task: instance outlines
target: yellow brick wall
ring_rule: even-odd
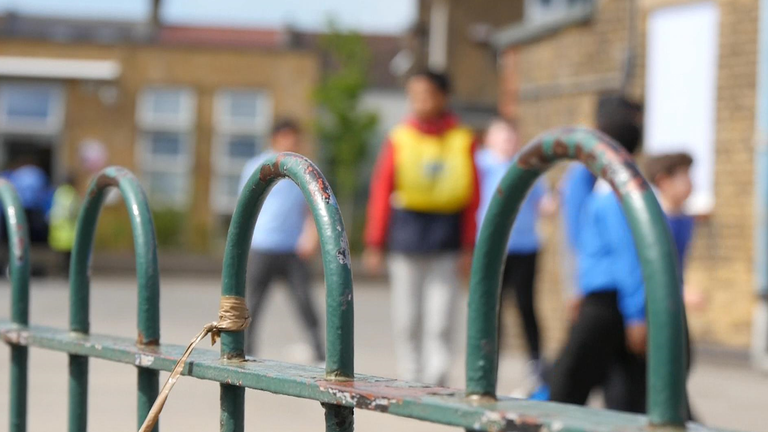
[[[749,345],[752,311],[754,305],[752,265],[753,235],[753,129],[756,65],[758,1],[750,0],[719,0],[720,16],[720,44],[717,97],[715,192],[715,211],[699,222],[686,273],[686,282],[704,292],[708,301],[707,308],[700,312],[690,312],[691,327],[696,341],[744,348]],[[619,87],[627,48],[629,13],[626,1],[597,1],[597,11],[591,23],[572,27],[538,41],[508,49],[502,56],[500,106],[503,113],[518,118],[521,135],[526,140],[549,128],[569,124],[591,125],[595,103],[600,92]],[[562,301],[558,254],[560,243],[556,235],[549,235],[546,244],[546,257],[542,260],[538,309],[544,316],[544,337],[549,348],[556,346],[564,334],[565,324],[561,315]],[[645,23],[649,12],[656,8],[684,3],[678,0],[646,0],[638,2],[634,48],[636,64],[629,90],[632,95],[642,99],[645,56]],[[545,224],[547,231],[557,232],[557,223],[549,222]]]

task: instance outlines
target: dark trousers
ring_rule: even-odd
[[[626,349],[625,330],[622,316],[618,308],[616,292],[604,292],[587,295],[583,300],[578,317],[572,327],[566,344],[560,356],[553,366],[549,380],[550,388],[550,397],[552,401],[583,405],[594,388],[608,384],[606,391],[606,404],[610,409],[640,413],[645,412],[646,392],[646,357],[635,355]],[[611,389],[611,383],[622,386]]]
[[[628,410],[624,408],[629,404],[633,404],[633,400],[630,395],[632,383],[631,381],[632,375],[622,368],[620,364],[616,364],[611,369],[606,382],[603,387],[605,402],[607,408],[617,410]],[[684,320],[685,326],[684,326],[686,345],[686,375],[690,372],[691,365],[693,360],[691,347],[689,330],[687,324],[687,320]],[[690,399],[686,394],[686,418],[690,421],[696,421],[690,405]],[[633,365],[635,367],[642,368],[645,372],[645,363]],[[641,405],[637,401],[638,410]],[[646,360],[640,359],[644,362]],[[637,410],[632,411],[637,412]]]
[[[325,357],[324,344],[320,332],[319,318],[315,308],[311,293],[311,277],[308,264],[294,253],[268,253],[252,251],[249,257],[248,282],[247,300],[252,321],[246,332],[246,351],[249,355],[256,356],[255,333],[260,323],[260,319],[268,291],[273,281],[281,278],[286,281],[300,317],[309,335],[316,361],[324,361]]]
[[[537,252],[529,254],[509,254],[506,259],[502,282],[502,298],[504,302],[508,302],[511,296],[514,295],[523,325],[525,336],[531,360],[536,360],[540,359],[540,340],[539,329],[534,306],[534,294],[537,258]]]

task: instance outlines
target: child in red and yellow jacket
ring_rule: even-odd
[[[476,143],[474,135],[470,129],[461,125],[458,118],[448,110],[449,81],[445,75],[432,72],[422,72],[412,76],[407,82],[407,92],[412,111],[410,118],[392,130],[379,156],[371,182],[367,224],[365,234],[366,247],[364,262],[369,271],[377,272],[383,269],[386,250],[389,255],[389,272],[392,289],[392,315],[396,353],[401,378],[412,381],[446,385],[451,359],[452,324],[461,281],[459,269],[469,267],[476,233],[476,213],[479,201],[479,185],[473,156]]]

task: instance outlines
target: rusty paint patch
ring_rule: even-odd
[[[600,141],[595,146],[592,152],[600,154],[605,163],[600,173],[613,185],[614,189],[618,189],[623,193],[640,193],[644,192],[648,189],[648,185],[638,169],[631,155],[625,151],[616,148],[613,145]]]
[[[158,346],[159,344],[159,340],[157,339],[153,339],[145,340],[145,336],[144,336],[143,332],[139,331],[138,334],[137,338],[136,345],[140,347],[147,346]]]
[[[281,156],[279,154],[277,160],[271,164],[266,164],[262,166],[259,172],[259,180],[263,183],[265,183],[272,179],[279,178],[280,176],[279,164]]]
[[[134,364],[137,366],[143,367],[147,367],[151,366],[154,361],[154,356],[150,355],[142,354],[136,354]]]
[[[323,202],[327,204],[332,201],[332,192],[330,186],[322,174],[317,168],[317,167],[310,163],[307,163],[305,173],[309,176],[311,180],[316,186],[316,190]]]
[[[336,257],[340,264],[350,266],[351,262],[348,239],[346,233],[343,233],[340,242],[340,247],[336,253]]]
[[[569,151],[568,146],[561,138],[557,138],[553,144],[553,155],[559,159],[568,157]]]
[[[28,342],[29,332],[20,330],[11,330],[2,333],[2,338],[5,343],[12,345],[27,346]]]
[[[111,175],[104,172],[97,176],[94,183],[95,187],[91,187],[89,191],[89,197],[92,198],[97,194],[105,189],[109,187],[118,187],[120,179],[126,176],[126,173],[121,170],[119,170],[115,175]]]
[[[328,392],[338,399],[340,403],[354,406],[358,408],[382,412],[387,412],[391,405],[402,403],[404,399],[416,400],[425,396],[448,396],[456,394],[456,390],[441,387],[417,386],[405,383],[408,386],[394,386],[399,382],[392,380],[387,380],[371,382],[367,381],[340,381],[336,382],[324,380],[316,382],[320,389]]]

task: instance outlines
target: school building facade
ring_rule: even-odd
[[[688,313],[695,340],[742,349],[749,347],[756,301],[753,257],[754,227],[754,132],[758,30],[758,2],[738,0],[638,0],[634,1],[548,0],[527,0],[524,20],[495,32],[492,42],[500,57],[500,113],[517,120],[524,141],[550,128],[571,124],[592,125],[597,98],[603,92],[624,91],[645,104],[644,152],[653,153],[685,150],[696,158],[693,175],[695,189],[689,210],[697,216],[696,234],[685,273],[685,282],[706,294],[707,309]],[[547,240],[541,273],[542,299],[561,299],[558,223],[546,223]],[[554,301],[540,309],[545,316],[545,336],[553,336],[555,346],[564,334],[563,311]]]
[[[54,183],[71,174],[82,190],[93,173],[89,168],[94,152],[111,165],[122,165],[133,171],[143,183],[154,211],[160,242],[178,246],[187,251],[208,252],[222,238],[238,194],[238,181],[243,163],[268,145],[269,129],[276,117],[291,116],[311,130],[315,109],[311,94],[319,80],[320,68],[317,53],[291,46],[288,35],[278,30],[247,30],[189,27],[159,26],[146,23],[97,22],[25,17],[10,14],[0,18],[0,162],[5,168],[18,158],[32,158],[46,170]],[[131,244],[131,235],[123,204],[108,205],[101,217],[97,243],[118,248]]]

